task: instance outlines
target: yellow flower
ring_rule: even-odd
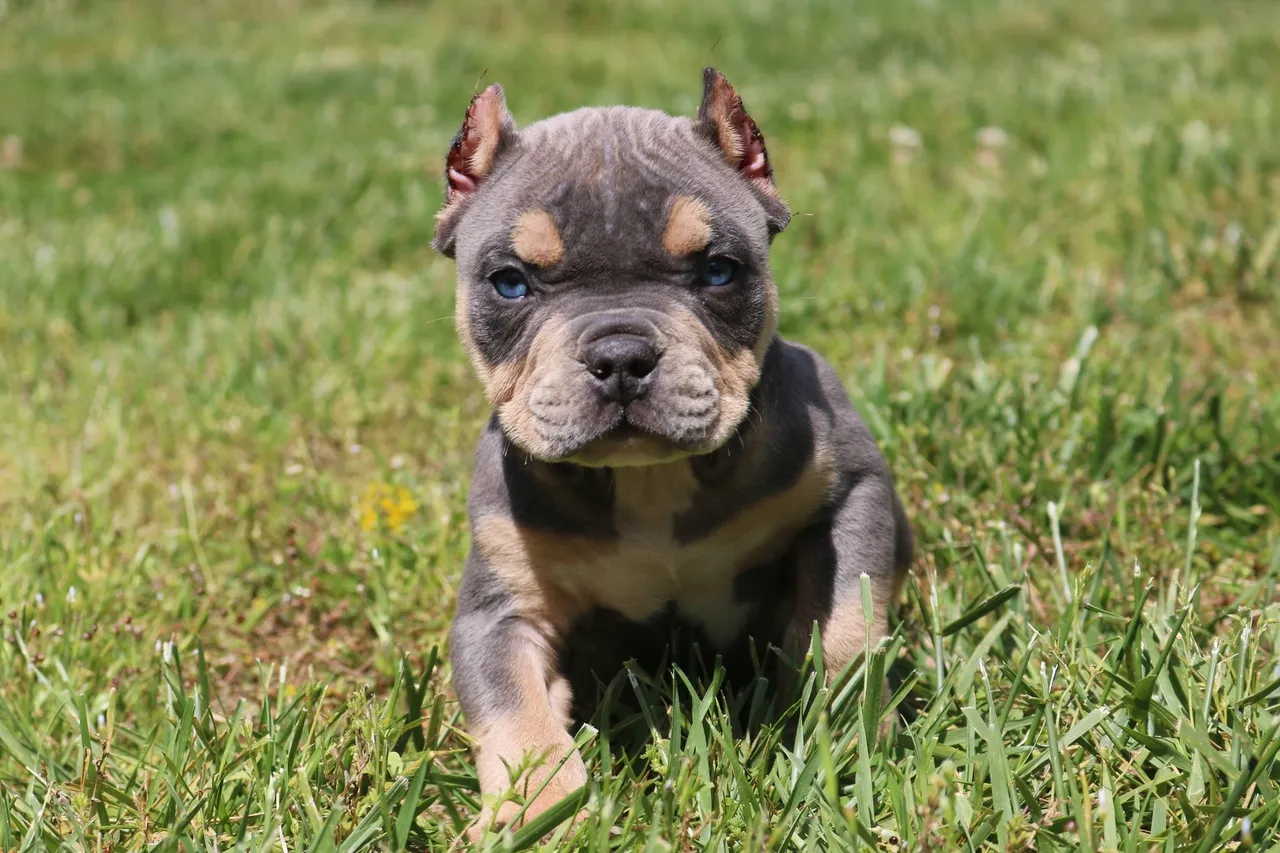
[[[418,509],[418,504],[409,490],[403,487],[384,483],[371,483],[366,489],[360,501],[360,525],[365,531],[372,532],[378,528],[380,518],[387,529],[397,533],[404,524]]]

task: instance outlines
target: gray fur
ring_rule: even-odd
[[[599,321],[602,312],[621,313],[648,324],[657,347],[688,336],[669,322],[675,306],[699,317],[717,344],[730,353],[750,348],[770,330],[766,307],[772,285],[769,263],[770,218],[757,190],[738,178],[706,135],[689,119],[631,107],[581,109],[535,123],[505,142],[491,174],[450,224],[459,280],[459,313],[463,311],[479,357],[493,367],[527,360],[538,339],[555,321],[569,324],[568,336],[576,342],[585,326]],[[558,349],[555,365],[545,364],[526,401],[537,437],[511,436],[527,450],[546,458],[569,459],[619,423],[622,413],[614,406],[602,405],[590,394],[590,380],[577,364],[581,353],[566,347]],[[669,353],[653,383],[660,386],[633,410],[634,425],[686,452],[708,450],[713,442],[720,405],[706,354],[687,348]],[[742,262],[743,285],[730,294],[697,293],[689,284],[700,258],[672,258],[663,251],[661,239],[673,198],[690,195],[704,202],[713,214],[711,251],[730,253]],[[564,260],[550,269],[527,269],[539,304],[511,304],[496,296],[487,279],[497,269],[515,263],[509,237],[519,214],[536,208],[550,212],[566,248]]]
[[[704,651],[741,664],[750,645],[801,643],[813,620],[834,626],[851,607],[860,612],[859,576],[866,572],[877,584],[877,610],[888,608],[912,556],[912,536],[886,463],[831,367],[812,350],[774,336],[769,308],[776,296],[767,254],[786,206],[736,173],[703,122],[636,108],[580,109],[517,130],[504,122],[500,155],[478,189],[443,224],[437,241],[457,257],[460,323],[473,337],[471,353],[482,376],[534,365],[520,393],[502,401],[479,441],[468,506],[474,539],[458,601],[451,643],[456,694],[473,725],[523,712],[512,665],[529,642],[545,648],[555,670],[570,680],[578,716],[588,713],[594,688],[630,657],[653,665],[665,655],[673,628],[691,636]],[[672,553],[690,553],[770,501],[791,501],[806,513],[776,544],[737,564],[726,556],[724,598],[685,597],[677,578],[673,597],[646,605],[638,591],[626,599],[591,598],[590,573],[611,571],[611,565],[584,566],[552,596],[541,596],[574,554],[608,553],[650,535],[635,520],[653,517],[652,537]],[[629,465],[689,465],[687,492],[670,512],[642,505],[621,528],[620,470],[608,461],[578,465],[580,455],[621,432],[645,435],[653,460],[629,458]],[[662,355],[642,397],[625,404],[604,399],[583,366],[583,344],[608,323],[650,342]],[[487,278],[498,265],[515,263],[510,234],[518,215],[534,209],[550,212],[564,245],[563,259],[547,269],[527,268],[535,295],[515,302],[497,298]],[[712,213],[712,245],[695,257],[675,258],[663,250],[662,234],[674,197],[698,198]],[[700,291],[695,276],[706,255],[722,251],[741,258],[743,275],[732,294]],[[733,357],[746,363],[757,352],[753,381],[736,410],[718,365]],[[519,554],[526,566],[496,565],[486,556],[521,547],[561,552],[569,556]],[[821,472],[824,492],[811,504],[801,504],[804,482]],[[490,543],[495,518],[524,537]],[[739,621],[724,620],[724,608],[742,610]],[[767,539],[773,518],[754,524]],[[723,428],[723,410],[741,413]]]
[[[782,339],[774,339],[750,414],[733,438],[714,453],[693,460],[699,485],[690,510],[675,517],[675,535],[690,543],[710,534],[743,510],[787,489],[810,463],[815,445],[833,448],[839,477],[795,549],[765,564],[743,567],[736,577],[735,598],[752,604],[755,615],[735,641],[721,648],[702,636],[701,646],[708,655],[721,654],[740,677],[747,677],[748,640],[760,648],[785,644],[784,629],[794,609],[798,585],[804,584],[818,620],[842,602],[860,598],[859,573],[898,582],[912,559],[912,537],[888,468],[830,365],[810,349]],[[504,437],[496,421],[489,422],[477,450],[469,503],[472,518],[501,514],[530,529],[613,541],[611,489],[613,470],[544,462],[528,456]],[[475,702],[503,706],[500,670],[507,627],[520,619],[515,603],[484,561],[473,552],[460,593],[453,643],[460,698],[467,708],[467,685],[493,682],[490,688],[474,688]],[[653,661],[661,658],[673,618],[665,611],[655,611],[653,621],[635,627],[631,636],[641,645],[618,644],[616,636],[586,636],[583,628],[603,622],[616,628],[619,623],[607,607],[583,615],[570,636],[574,645],[559,645],[561,657],[595,660],[595,669],[573,673],[574,696],[593,691],[596,679],[607,681],[627,658]],[[697,638],[697,621],[674,619],[684,631]],[[474,647],[477,660],[491,660],[493,666],[467,666],[465,660]],[[592,707],[585,696],[578,708]]]

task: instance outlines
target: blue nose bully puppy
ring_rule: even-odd
[[[882,637],[913,549],[911,533],[887,465],[832,368],[816,352],[777,337],[778,294],[770,272],[770,246],[791,217],[775,186],[764,138],[728,80],[707,68],[702,103],[694,119],[635,107],[583,108],[517,129],[497,84],[474,96],[446,158],[446,203],[437,218],[433,247],[457,262],[456,328],[495,413],[480,439],[468,504],[473,537],[451,634],[454,686],[472,734],[485,809],[472,832],[509,821],[519,807],[510,799],[493,808],[513,786],[536,797],[524,813],[530,819],[587,781],[567,728],[627,660],[656,663],[677,633],[722,660],[731,673],[752,665],[752,642],[803,653],[817,624],[829,673],[863,653],[869,617],[873,642]],[[860,575],[870,577],[874,612],[863,616]]]

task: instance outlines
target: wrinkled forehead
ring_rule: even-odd
[[[490,182],[469,215],[459,259],[493,247],[526,241],[546,260],[590,263],[599,256],[624,254],[636,260],[652,260],[655,256],[703,249],[713,233],[731,238],[748,250],[768,248],[768,227],[763,209],[710,143],[694,133],[692,121],[655,111],[625,108],[579,110],[534,124],[521,131],[519,155]]]

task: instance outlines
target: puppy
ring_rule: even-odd
[[[542,788],[524,814],[530,819],[585,783],[587,773],[567,728],[626,661],[658,662],[675,628],[734,672],[750,666],[752,642],[804,653],[817,623],[828,673],[835,673],[863,652],[869,617],[873,642],[887,634],[887,618],[912,555],[912,536],[887,465],[832,368],[812,350],[777,337],[778,296],[770,271],[770,246],[791,217],[775,186],[764,138],[728,80],[708,67],[700,110],[693,119],[634,107],[583,108],[517,129],[497,84],[474,96],[447,155],[445,204],[437,218],[433,247],[457,262],[456,326],[494,412],[479,441],[468,505],[473,536],[450,637],[455,689],[474,739],[484,809],[471,834],[509,821],[520,806],[509,798],[493,811],[512,785],[530,795]],[[863,615],[860,575],[871,580],[874,612]]]

